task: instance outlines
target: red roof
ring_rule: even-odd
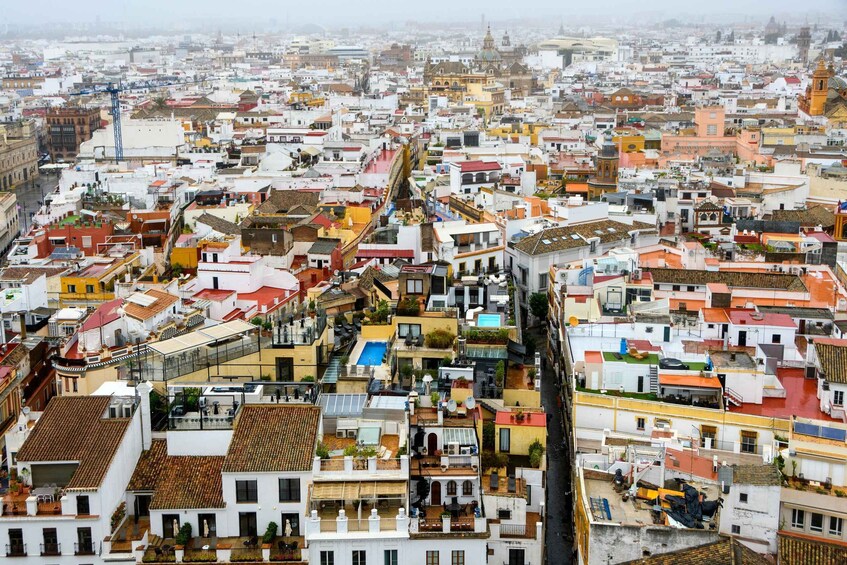
[[[729,313],[731,323],[735,325],[749,325],[774,326],[796,328],[797,326],[789,314],[767,313],[758,313],[751,310],[731,310]]]
[[[785,77],[785,82],[788,84],[800,84],[801,80],[797,77]]]
[[[829,421],[834,419],[820,410],[820,402],[817,397],[817,379],[805,379],[803,368],[777,368],[777,376],[786,392],[786,398],[764,397],[761,404],[744,403],[741,407],[731,407],[731,411],[747,414],[773,418],[790,419],[794,416]]]
[[[495,161],[466,161],[458,163],[462,172],[477,172],[499,170],[501,169],[501,165]]]
[[[539,412],[523,412],[524,419],[520,423],[516,419],[517,410],[514,411],[498,411],[495,420],[495,424],[500,425],[516,425],[538,427],[546,427],[547,422],[545,413]]]
[[[204,289],[194,295],[194,299],[205,299],[217,302],[223,301],[234,293],[234,290],[216,289]]]
[[[83,325],[83,331],[92,330],[112,322],[121,317],[118,311],[124,301],[121,299],[115,299],[101,304],[96,310],[89,315]]]

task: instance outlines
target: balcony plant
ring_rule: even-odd
[[[277,534],[278,528],[278,524],[272,521],[268,523],[266,531],[263,536],[262,540],[264,544],[272,544]]]
[[[440,329],[435,329],[425,335],[425,346],[429,348],[438,349],[447,349],[451,348],[456,337],[454,334],[446,330]]]
[[[315,454],[322,460],[327,459],[330,457],[328,448],[323,442],[319,442],[316,448]]]
[[[398,302],[396,310],[398,315],[407,316],[417,316],[420,312],[420,303],[413,297],[405,297]]]
[[[187,522],[182,524],[177,535],[176,534],[175,541],[176,545],[185,547],[191,538],[192,531],[192,527],[190,523]]]

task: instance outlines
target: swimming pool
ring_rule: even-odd
[[[378,342],[370,341],[365,344],[356,364],[370,366],[382,364],[384,355],[387,348],[387,342]]]
[[[477,327],[501,327],[501,316],[498,314],[479,314],[477,318]]]

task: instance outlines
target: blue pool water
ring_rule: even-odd
[[[477,327],[501,327],[501,318],[499,314],[480,314],[477,318]]]
[[[382,364],[384,355],[387,347],[387,342],[367,342],[364,347],[357,361],[356,365],[378,365]]]

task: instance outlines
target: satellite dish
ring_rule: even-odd
[[[457,409],[457,404],[455,400],[451,399],[450,399],[447,404],[447,410],[452,413],[456,411]]]
[[[575,316],[571,316],[569,319],[569,324],[571,327],[575,327],[578,326],[579,322],[578,318]]]
[[[471,409],[475,408],[476,404],[476,399],[472,396],[468,396],[465,401],[465,405],[467,409]]]

